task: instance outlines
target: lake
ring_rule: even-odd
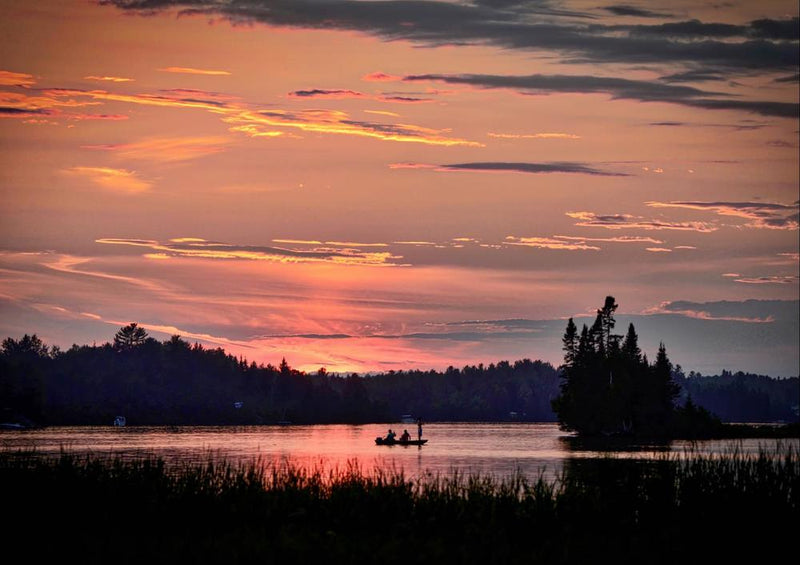
[[[155,454],[170,464],[207,462],[211,458],[237,463],[257,461],[265,465],[293,464],[325,471],[343,469],[355,464],[364,472],[402,470],[407,477],[418,477],[429,473],[444,475],[477,473],[507,478],[518,471],[535,480],[540,474],[550,479],[555,478],[567,459],[605,456],[647,458],[667,453],[683,456],[691,449],[704,454],[722,454],[735,448],[744,453],[757,454],[761,447],[771,452],[779,444],[800,448],[799,439],[781,440],[751,439],[737,440],[675,441],[665,444],[644,443],[623,445],[606,442],[584,442],[562,431],[553,423],[431,423],[424,426],[423,437],[429,440],[425,446],[377,446],[374,441],[377,436],[387,434],[387,424],[283,426],[62,427],[0,432],[0,450],[11,451],[34,449],[40,456],[56,455],[63,450],[75,454],[114,455],[129,458]],[[403,431],[403,424],[391,425],[398,434]],[[416,438],[416,425],[408,425],[409,432]]]

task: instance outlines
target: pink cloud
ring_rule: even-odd
[[[181,67],[171,66],[173,67],[160,68],[156,70],[163,72],[187,74],[214,76],[228,76],[232,73],[222,70],[215,70],[201,69],[189,67]]]

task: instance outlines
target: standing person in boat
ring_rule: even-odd
[[[417,426],[418,440],[422,440],[422,420],[421,418],[417,418]]]
[[[411,438],[410,434],[406,428],[403,433],[400,437],[400,441],[402,442],[406,442],[410,440]]]

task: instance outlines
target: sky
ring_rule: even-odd
[[[568,317],[589,325],[608,294],[617,300],[617,333],[634,323],[644,352],[654,359],[660,341],[682,370],[713,374],[730,369],[787,378],[799,374],[798,89],[798,1],[435,0],[0,0],[0,338],[33,334],[60,348],[109,342],[118,328],[135,321],[161,342],[174,335],[260,363],[341,373],[443,368],[526,358],[561,363],[561,339]]]

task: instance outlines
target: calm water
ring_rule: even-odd
[[[430,441],[424,446],[376,446],[373,439],[387,432],[387,425],[326,425],[271,427],[261,426],[227,427],[58,427],[36,430],[0,432],[0,450],[34,449],[41,455],[57,454],[62,450],[77,454],[114,455],[125,457],[158,455],[171,464],[207,462],[210,457],[242,464],[257,460],[266,465],[279,465],[287,462],[321,470],[342,469],[355,462],[367,474],[379,470],[401,470],[408,476],[414,477],[427,473],[448,475],[454,472],[490,474],[499,477],[505,477],[519,471],[534,479],[543,474],[551,479],[557,475],[566,459],[581,457],[597,457],[609,454],[619,457],[650,457],[667,452],[683,455],[691,446],[700,452],[714,454],[727,452],[736,447],[744,453],[757,453],[761,447],[771,450],[778,444],[775,440],[704,441],[693,444],[683,441],[662,445],[647,444],[616,446],[606,443],[588,445],[559,430],[555,424],[501,423],[433,423],[425,426],[423,436]],[[799,449],[800,440],[794,439],[781,442]],[[391,426],[400,433],[403,425]],[[416,426],[408,430],[416,437]]]

